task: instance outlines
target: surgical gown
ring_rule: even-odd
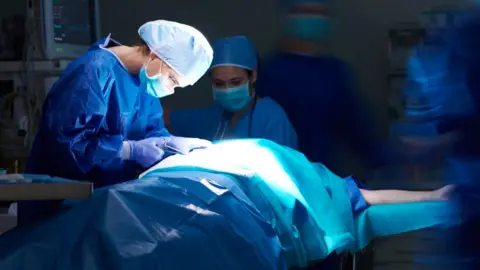
[[[239,119],[236,125],[233,129],[226,131],[225,138],[258,138],[270,140],[293,149],[297,149],[297,135],[286,114],[282,107],[272,99],[267,97],[259,100],[253,109],[252,109]],[[176,136],[193,137],[210,140],[214,140],[217,133],[221,133],[222,116],[224,111],[218,104],[210,107],[197,109],[183,110],[176,110],[171,113],[170,120],[172,131]],[[249,127],[250,123],[250,114],[252,118],[251,127]]]
[[[170,136],[163,123],[163,112],[159,99],[150,96],[141,89],[138,78],[130,74],[122,63],[107,47],[120,45],[109,37],[93,45],[85,54],[71,63],[50,90],[44,103],[41,123],[26,168],[25,173],[43,174],[77,180],[93,181],[95,188],[114,184],[136,178],[139,170],[138,165],[132,161],[123,161],[117,156],[124,140],[136,140],[158,136]],[[20,222],[28,213],[26,203],[19,206]],[[41,205],[36,201],[35,206]]]
[[[274,56],[265,63],[256,84],[256,90],[260,96],[270,96],[284,108],[298,135],[299,148],[312,162],[321,162],[337,173],[344,162],[338,154],[339,147],[346,147],[355,149],[364,156],[374,157],[373,141],[374,127],[377,123],[367,104],[359,98],[359,93],[354,85],[352,76],[346,63],[335,57],[326,55],[320,56],[309,56],[286,53],[281,53]]]

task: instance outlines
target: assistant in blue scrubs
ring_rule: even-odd
[[[165,121],[170,131],[177,136],[191,136],[208,140],[216,140],[236,138],[258,138],[267,139],[288,147],[297,149],[297,135],[282,107],[271,98],[259,98],[255,92],[255,84],[257,80],[258,56],[253,44],[243,35],[215,40],[213,44],[214,58],[210,70],[213,98],[217,103],[210,107],[186,110],[178,110],[172,111]]]
[[[170,135],[164,125],[160,98],[174,93],[174,88],[192,85],[207,72],[213,58],[213,51],[209,43],[202,33],[190,26],[174,22],[159,20],[146,23],[140,27],[138,32],[141,42],[136,46],[124,46],[115,41],[109,36],[93,45],[88,51],[69,65],[49,92],[44,103],[41,123],[28,159],[25,173],[34,174],[42,174],[76,180],[93,182],[95,188],[106,186],[137,178],[139,173],[163,158],[167,147],[174,143],[176,148],[182,148],[186,151],[212,143],[194,138],[181,138]],[[53,210],[52,206],[41,207],[44,202],[19,203],[19,223],[33,216],[42,216],[42,211]]]
[[[372,108],[359,91],[349,65],[340,59],[324,52],[325,45],[331,36],[332,21],[328,16],[328,10],[323,0],[290,0],[285,3],[287,11],[285,15],[285,34],[281,44],[280,50],[269,57],[260,71],[256,89],[259,95],[271,97],[285,109],[299,137],[299,150],[305,154],[312,162],[321,162],[339,175],[345,162],[339,154],[344,149],[349,149],[369,162],[374,162],[376,148],[372,147],[375,142],[374,135],[377,131],[373,128],[377,125],[375,114],[371,112]]]

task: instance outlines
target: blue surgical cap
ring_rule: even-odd
[[[255,48],[253,44],[244,36],[235,36],[226,38],[218,39],[213,42],[214,56],[212,64],[210,69],[220,66],[235,66],[250,70],[254,70],[257,69],[257,53]]]
[[[179,83],[181,87],[192,85],[202,77],[208,69],[211,64],[213,56],[213,51],[208,41],[203,34],[193,27],[175,22],[160,20],[145,23],[139,28],[138,32],[140,36],[150,49],[154,53],[162,60],[170,66],[180,76]]]

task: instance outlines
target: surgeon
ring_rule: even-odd
[[[244,36],[235,36],[216,40],[213,44],[214,55],[212,64],[210,68],[210,74],[212,86],[212,94],[216,104],[212,106],[203,108],[186,110],[175,110],[169,114],[167,108],[165,115],[167,125],[172,133],[179,136],[196,137],[208,140],[217,140],[233,138],[258,138],[267,139],[288,147],[297,149],[297,135],[282,107],[270,98],[259,98],[255,91],[255,86],[258,76],[258,59],[256,50],[251,42]]]
[[[97,42],[84,54],[69,65],[49,92],[44,104],[42,119],[25,171],[32,174],[43,174],[77,180],[91,181],[98,188],[137,178],[139,173],[172,153],[187,153],[196,148],[208,147],[211,143],[205,140],[172,136],[164,126],[162,108],[159,99],[174,93],[174,89],[191,85],[204,75],[211,63],[213,56],[212,48],[203,34],[191,26],[169,21],[158,20],[145,23],[138,30],[140,41],[138,45],[126,46],[119,43],[109,36]],[[19,204],[19,223],[24,222],[34,216],[42,216],[44,211],[54,206],[44,206],[36,202]]]
[[[311,161],[324,163],[328,167],[340,175],[347,170],[342,166],[345,162],[340,154],[343,149],[351,149],[356,154],[365,158],[369,166],[373,166],[377,161],[375,155],[376,148],[371,147],[376,131],[371,127],[376,125],[374,114],[370,112],[372,107],[360,97],[360,92],[355,85],[355,81],[348,65],[340,59],[325,52],[332,33],[332,21],[330,17],[324,0],[287,0],[284,5],[285,10],[284,21],[284,37],[280,45],[278,52],[273,54],[263,67],[256,88],[259,95],[271,97],[284,108],[298,135],[299,141],[299,150],[305,154]]]

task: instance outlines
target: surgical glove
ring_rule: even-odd
[[[166,147],[167,145],[167,149],[163,149],[166,151],[177,153],[185,155],[192,151],[192,150],[206,148],[212,145],[211,141],[195,138],[191,138],[171,136],[167,142]]]
[[[124,153],[129,151],[129,155],[127,154],[122,154],[123,158],[135,161],[139,164],[145,168],[150,167],[163,158],[165,154],[164,150],[167,142],[171,138],[167,137],[152,137],[154,138],[149,138],[138,141],[128,141],[126,146],[124,143]],[[129,158],[125,158],[126,155]]]

